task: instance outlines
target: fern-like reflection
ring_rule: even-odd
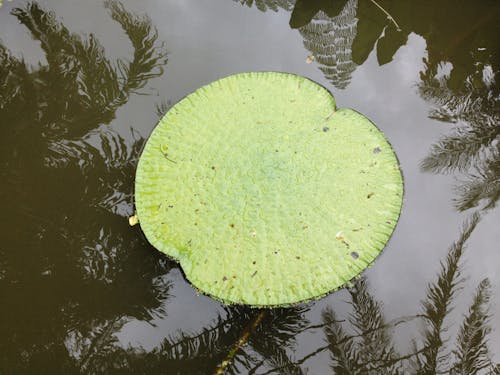
[[[149,18],[130,13],[118,1],[106,1],[105,5],[112,19],[120,25],[132,44],[134,51],[131,61],[108,59],[102,46],[94,35],[84,36],[70,32],[54,13],[33,2],[12,10],[12,14],[27,28],[44,52],[47,61],[32,67],[0,44],[0,110],[2,146],[0,150],[1,203],[3,236],[0,251],[0,293],[2,297],[0,354],[1,372],[24,373],[37,369],[47,373],[97,373],[99,369],[92,366],[114,350],[117,330],[130,318],[149,321],[159,314],[164,315],[164,304],[169,295],[170,283],[164,276],[172,265],[152,251],[146,241],[128,227],[126,215],[131,213],[132,189],[136,161],[145,140],[134,132],[126,139],[108,126],[119,107],[127,103],[131,94],[139,93],[149,79],[161,75],[166,62],[165,51]]]
[[[270,10],[275,11],[275,12],[281,9],[287,10],[291,10],[294,6],[295,0],[232,0],[249,7],[255,6],[258,9],[263,12]]]
[[[446,65],[428,62],[428,68],[419,85],[421,96],[435,106],[430,115],[434,119],[453,124],[453,129],[432,146],[429,153],[422,162],[422,169],[428,172],[453,174],[457,177],[455,207],[461,211],[480,205],[484,209],[494,208],[500,196],[500,113],[498,109],[500,94],[497,79],[499,68],[492,65],[487,57],[476,60],[475,70],[468,73],[463,82],[458,82],[452,71],[443,73]]]

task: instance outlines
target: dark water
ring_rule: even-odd
[[[500,214],[497,205],[500,192],[499,30],[500,3],[496,1],[378,1],[391,14],[401,31],[369,0],[330,1],[304,0],[163,0],[114,2],[49,0],[30,3],[4,0],[0,13],[0,234],[0,374],[123,374],[211,374],[227,359],[226,373],[283,374],[489,374],[500,373]],[[228,307],[195,293],[176,265],[148,246],[138,227],[130,228],[126,218],[133,213],[133,177],[140,148],[161,115],[175,102],[201,85],[235,72],[273,70],[302,74],[326,86],[335,96],[339,107],[352,107],[372,119],[385,133],[398,154],[405,179],[405,202],[399,225],[382,256],[351,289],[338,291],[320,300],[292,308],[261,312],[243,307]],[[244,335],[247,342],[235,351],[234,345]]]

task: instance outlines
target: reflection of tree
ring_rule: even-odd
[[[304,39],[304,46],[314,55],[316,60],[320,65],[320,69],[328,80],[336,87],[342,89],[349,84],[352,72],[355,70],[356,66],[352,61],[351,52],[351,46],[356,33],[357,17],[356,19],[357,0],[349,0],[341,10],[339,14],[332,17],[320,10],[313,18],[310,23],[300,28],[299,30]]]
[[[249,7],[256,6],[256,8],[263,12],[270,10],[277,11],[280,9],[290,10],[294,7],[295,0],[233,0]]]
[[[487,337],[490,332],[488,307],[490,292],[490,285],[488,279],[484,279],[478,286],[471,305],[461,324],[454,349],[449,351],[447,344],[445,319],[449,317],[452,302],[460,288],[460,262],[466,242],[474,230],[479,220],[479,215],[474,214],[464,227],[459,238],[450,248],[436,280],[428,285],[426,297],[422,302],[422,314],[400,318],[387,322],[383,315],[382,306],[369,292],[367,281],[361,277],[349,290],[352,309],[349,315],[348,324],[339,319],[334,310],[328,306],[322,314],[323,326],[327,344],[300,359],[270,371],[285,370],[292,365],[297,367],[322,351],[329,351],[334,372],[340,374],[400,374],[407,373],[429,375],[439,373],[462,374],[472,374],[495,371],[487,343]],[[423,337],[413,341],[415,350],[403,355],[396,351],[392,343],[391,332],[399,325],[417,319],[424,325]]]
[[[149,321],[157,314],[163,314],[162,305],[168,296],[169,284],[163,277],[171,264],[151,253],[146,241],[129,228],[124,217],[130,210],[135,164],[144,140],[133,132],[131,142],[104,126],[114,118],[116,110],[127,102],[130,94],[139,92],[149,79],[160,75],[166,62],[163,48],[157,41],[157,35],[148,18],[134,15],[116,1],[106,1],[106,7],[130,39],[135,52],[132,60],[111,62],[105,55],[103,47],[93,35],[85,37],[72,33],[50,12],[33,3],[11,11],[39,43],[48,63],[31,67],[0,44],[0,129],[2,140],[0,151],[0,176],[3,182],[0,197],[3,213],[2,227],[3,239],[0,251],[0,294],[2,298],[0,356],[1,368],[14,373],[22,373],[35,367],[49,373],[86,371],[99,356],[106,356],[115,345],[115,334],[128,317]]]
[[[399,48],[405,44],[411,32],[420,35],[426,40],[428,54],[425,74],[435,71],[441,63],[449,62],[453,65],[449,86],[454,92],[464,83],[471,72],[475,72],[476,77],[482,73],[482,66],[492,66],[495,75],[498,70],[498,50],[496,21],[500,8],[499,4],[491,2],[442,1],[437,3],[432,1],[388,0],[375,1],[389,12],[401,27],[400,31],[372,1],[337,0],[296,0],[291,16],[290,22],[291,28],[297,28],[304,37],[306,46],[320,62],[322,70],[334,86],[342,88],[348,84],[350,75],[358,65],[362,65],[374,48],[380,65],[390,62]],[[439,24],[439,33],[435,30]]]
[[[245,307],[231,307],[226,309],[226,317],[218,321],[216,325],[193,337],[186,336],[181,333],[177,339],[171,338],[165,340],[160,351],[161,358],[170,360],[168,368],[182,368],[182,361],[195,360],[196,364],[203,366],[198,373],[210,373],[225,359],[235,343],[241,338],[242,333],[261,312]],[[304,329],[307,323],[303,315],[305,308],[296,307],[286,309],[282,308],[266,311],[262,319],[248,339],[248,343],[235,354],[232,366],[225,369],[230,373],[238,373],[235,367],[257,370],[260,366],[280,366],[284,364],[291,364],[288,354],[284,348],[291,346],[296,335]],[[290,366],[294,373],[300,373],[300,367]],[[204,359],[204,364],[199,361],[200,357]],[[187,367],[196,369],[196,365]]]
[[[208,325],[200,333],[179,332],[165,339],[159,347],[149,352],[139,348],[123,348],[109,343],[113,341],[108,332],[112,324],[120,324],[119,320],[100,328],[92,337],[94,341],[87,342],[80,358],[80,366],[87,365],[85,353],[95,353],[95,360],[86,369],[94,373],[118,373],[122,374],[151,373],[162,373],[166,371],[173,374],[187,373],[192,374],[211,374],[227,357],[249,324],[263,312],[245,307],[225,307],[225,313],[218,316],[213,323]],[[266,310],[264,316],[244,346],[234,353],[234,357],[224,373],[233,374],[240,373],[241,368],[253,373],[263,366],[286,368],[286,371],[273,373],[302,374],[300,367],[293,364],[285,348],[292,346],[296,335],[304,329],[307,323],[303,315],[305,308],[295,308]],[[98,355],[98,345],[104,352],[109,351],[106,356]]]
[[[345,331],[342,325],[337,318],[333,309],[327,308],[323,314],[324,330],[327,340],[334,372],[340,374],[345,373],[398,374],[403,373],[396,363],[397,353],[394,348],[388,331],[381,304],[374,299],[368,292],[366,279],[359,279],[349,291],[351,298],[353,311],[349,320],[359,340],[352,339]],[[380,363],[387,363],[387,366],[379,367]]]
[[[473,84],[476,74],[472,73],[467,77],[463,88],[456,92],[451,89],[450,77],[437,78],[437,71],[435,75],[429,74],[423,76],[422,82],[419,86],[420,92],[423,98],[436,105],[436,109],[431,112],[431,117],[447,122],[457,123],[452,133],[441,138],[439,142],[433,145],[428,156],[423,160],[422,165],[423,170],[437,173],[453,173],[462,174],[456,189],[458,196],[455,203],[458,210],[465,210],[484,202],[483,209],[493,208],[500,196],[500,125],[500,114],[498,110],[499,90],[492,78]],[[487,69],[482,63],[481,75]]]

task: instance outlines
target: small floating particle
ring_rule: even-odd
[[[322,130],[324,131],[322,132],[326,132],[330,130],[329,127],[325,126],[325,128],[324,126]]]
[[[315,56],[313,55],[309,55],[306,60],[306,64],[310,64],[311,63],[315,60]]]
[[[229,226],[232,228],[236,227],[235,226],[234,222],[233,224],[232,222]]]
[[[253,231],[250,233],[252,237],[256,237],[256,233],[257,235],[256,231]]]
[[[137,215],[132,215],[134,216],[129,217],[128,221],[130,226],[134,226],[138,224],[139,222]]]
[[[344,239],[343,232],[341,231],[339,231],[335,236],[337,240],[344,241]]]
[[[355,259],[358,259],[359,258],[359,254],[356,252],[354,251],[349,254]]]
[[[256,275],[257,271],[257,269],[251,276],[252,278]]]
[[[228,280],[226,276],[225,275],[222,279],[223,281],[227,281]]]
[[[378,147],[377,147],[373,149],[373,153],[376,154],[380,153],[381,151],[382,150]]]
[[[369,199],[375,194],[372,192],[368,194],[367,197]]]

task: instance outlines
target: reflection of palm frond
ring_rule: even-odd
[[[2,145],[0,159],[0,176],[4,182],[0,197],[4,211],[12,220],[6,224],[4,241],[10,248],[1,250],[0,277],[14,282],[0,283],[0,293],[10,304],[10,313],[28,327],[39,327],[20,332],[17,327],[8,327],[10,320],[1,319],[3,338],[0,343],[1,358],[17,364],[12,371],[22,373],[47,366],[46,373],[77,373],[76,361],[86,373],[108,373],[100,370],[110,361],[115,365],[126,363],[128,352],[119,347],[114,334],[121,326],[125,316],[149,322],[159,314],[165,317],[164,304],[169,295],[170,284],[165,275],[172,265],[151,250],[144,238],[131,230],[123,216],[131,213],[132,190],[136,161],[145,139],[133,133],[131,142],[102,125],[111,122],[119,106],[126,103],[130,94],[142,88],[148,79],[160,74],[165,61],[163,48],[156,44],[157,34],[148,19],[132,15],[115,2],[108,2],[117,6],[116,18],[132,41],[135,54],[124,77],[114,63],[106,58],[104,49],[94,35],[84,36],[70,32],[54,14],[33,2],[11,11],[40,43],[48,62],[29,67],[0,44],[0,109]],[[26,312],[25,305],[12,302],[30,300],[38,314]],[[19,258],[19,253],[30,254],[29,266]],[[36,289],[11,287],[15,285],[37,285]],[[23,236],[19,235],[18,222],[23,222]],[[49,363],[48,356],[58,360]]]
[[[427,325],[424,332],[424,347],[426,348],[418,359],[417,370],[417,374],[434,374],[438,369],[440,363],[443,359],[439,354],[444,344],[442,336],[444,320],[450,310],[450,305],[457,289],[460,275],[459,264],[464,248],[465,243],[475,228],[480,218],[479,214],[475,213],[465,225],[461,233],[460,237],[451,247],[445,261],[441,265],[441,270],[437,280],[429,285],[426,298],[422,303]]]
[[[48,109],[56,113],[61,112],[59,108],[65,108],[66,110],[61,119],[64,125],[71,123],[73,119],[68,112],[84,111],[88,114],[99,115],[98,122],[109,118],[109,109],[106,108],[108,104],[117,98],[120,94],[116,73],[109,62],[105,57],[103,47],[95,37],[91,34],[88,39],[83,39],[80,35],[71,33],[62,23],[58,21],[54,13],[44,10],[36,3],[30,3],[24,8],[15,8],[12,12],[31,33],[34,38],[38,40],[46,56],[48,67],[41,67],[39,74],[45,89],[59,93],[49,100]],[[52,123],[57,121],[47,113],[44,121]]]
[[[72,165],[78,165],[86,181],[82,181],[86,186],[84,198],[94,205],[124,216],[133,214],[128,208],[128,204],[133,201],[132,197],[133,193],[132,186],[135,167],[145,139],[139,136],[132,130],[134,141],[131,146],[126,144],[124,139],[111,129],[104,129],[98,135],[100,141],[96,144],[92,140],[97,135],[92,133],[83,139],[75,141],[71,140],[63,140],[49,144],[49,152],[45,159],[47,167],[56,168],[66,168]],[[106,175],[106,183],[96,184],[91,181],[99,178],[96,171],[101,175]]]
[[[466,175],[458,180],[456,191],[459,195],[455,200],[456,208],[462,211],[479,205],[482,200],[486,202],[483,209],[493,208],[500,196],[500,148],[498,144],[500,140],[500,114],[498,110],[498,91],[491,82],[484,82],[480,88],[473,87],[467,80],[464,90],[460,93],[456,93],[449,86],[449,78],[436,78],[436,70],[430,69],[422,77],[422,82],[419,86],[420,93],[423,98],[436,104],[437,108],[431,112],[430,117],[441,121],[457,123],[452,134],[443,137],[431,147],[429,154],[423,159],[421,166],[424,171],[430,171],[436,173],[453,173],[458,172]]]
[[[233,0],[249,7],[256,6],[260,11],[265,12],[268,10],[277,11],[280,9],[291,10],[295,4],[295,0]]]
[[[261,360],[260,364],[266,364],[273,368],[278,368],[277,373],[298,374],[302,373],[300,366],[295,365],[284,348],[288,348],[292,347],[295,336],[306,327],[307,321],[304,317],[305,307],[296,306],[288,308],[277,308],[270,311],[265,315],[260,324],[256,327],[255,332],[250,338],[249,342],[253,350],[260,356]]]
[[[469,174],[464,180],[460,181],[456,188],[458,196],[455,200],[456,207],[461,211],[474,207],[481,201],[486,201],[482,209],[491,209],[495,207],[497,202],[500,198],[500,151],[499,149],[495,157],[489,158],[482,162],[481,169]]]
[[[100,326],[96,327],[89,335],[79,340],[78,350],[80,353],[79,366],[80,370],[89,373],[95,373],[96,368],[92,368],[95,364],[100,363],[107,357],[114,352],[115,345],[118,340],[114,334],[125,325],[125,319],[113,319]]]
[[[479,285],[468,313],[465,318],[460,329],[457,339],[457,348],[454,352],[457,359],[453,369],[453,373],[467,375],[474,375],[481,370],[492,366],[489,355],[486,337],[491,330],[487,323],[489,318],[488,308],[488,304],[490,296],[490,284],[488,279],[484,279]]]
[[[500,128],[497,122],[500,118],[486,118],[472,119],[477,121],[457,127],[455,133],[444,137],[437,143],[433,145],[428,156],[423,160],[422,165],[423,170],[437,173],[450,172],[457,170],[462,172],[479,163],[483,158],[496,151],[497,155],[499,151],[491,144],[500,137]],[[466,121],[471,117],[469,116],[461,117]]]
[[[386,323],[383,314],[381,304],[368,292],[366,280],[361,277],[350,290],[353,308],[353,312],[349,320],[358,333],[362,338],[360,342],[356,345],[356,349],[366,370],[374,374],[379,373],[374,369],[381,363],[388,363],[396,358],[397,354],[392,346],[391,339],[387,331]],[[392,374],[396,374],[396,369],[390,369]],[[390,370],[386,366],[383,371]]]
[[[269,367],[273,369],[271,373],[273,374],[294,375],[301,375],[304,373],[302,369],[299,364],[296,364],[285,349],[284,347],[273,347],[272,354],[271,356],[265,357],[261,360],[258,365],[267,363]],[[255,371],[249,371],[249,375],[256,373]],[[251,369],[255,370],[259,367],[256,366]],[[247,367],[247,368],[251,368],[251,365]],[[258,361],[254,361],[254,363]]]
[[[148,80],[162,74],[166,60],[163,46],[157,43],[158,32],[151,25],[149,18],[137,16],[125,10],[119,2],[112,0],[107,0],[106,5],[110,10],[112,18],[120,24],[131,41],[134,49],[134,57],[130,64],[118,59],[117,69],[112,62],[106,58],[103,47],[92,33],[87,39],[70,32],[56,17],[54,13],[44,10],[36,3],[30,3],[24,8],[15,8],[12,12],[40,43],[49,66],[40,65],[38,70],[30,74],[38,79],[32,80],[38,86],[34,90],[21,92],[23,99],[28,98],[30,94],[44,92],[43,107],[38,108],[39,120],[47,135],[59,138],[78,138],[103,123],[109,123],[113,118],[117,108],[125,103],[131,93],[138,93]],[[15,83],[23,88],[22,82],[28,82],[20,73]],[[5,53],[1,49],[0,60],[6,60]],[[47,96],[47,92],[57,93]],[[10,58],[10,66],[14,63]],[[23,62],[18,62],[20,68]],[[3,79],[0,84],[4,86]]]
[[[300,369],[292,364],[288,367],[292,362],[283,348],[290,345],[297,333],[301,332],[307,323],[303,316],[304,308],[279,309],[271,310],[262,315],[261,312],[242,306],[226,307],[226,317],[218,316],[213,323],[207,326],[199,334],[189,334],[182,332],[166,338],[154,355],[163,367],[168,365],[170,369],[190,367],[194,373],[208,373],[212,371],[226,359],[234,364],[226,363],[224,368],[230,373],[237,372],[237,368],[243,367],[253,373],[264,364],[272,366],[277,365],[295,369],[295,373],[299,373]],[[258,323],[253,328],[254,322],[258,317]],[[241,342],[243,335],[245,339]]]
[[[151,25],[151,20],[146,16],[137,16],[130,12],[126,11],[122,4],[114,0],[106,0],[105,5],[110,10],[112,18],[120,24],[128,36],[134,48],[134,59],[128,64],[121,60],[118,61],[118,66],[124,79],[122,87],[124,92],[131,93],[139,93],[149,79],[160,76],[163,72],[163,66],[167,63],[166,54],[163,50],[163,45],[157,45],[158,32]]]
[[[322,318],[325,325],[324,330],[332,362],[332,368],[335,374],[354,374],[358,373],[360,359],[354,343],[348,336],[337,319],[334,311],[329,306],[322,312]]]
[[[5,123],[9,123],[9,119],[5,118],[7,108],[17,107],[17,109],[20,109],[19,101],[22,101],[21,97],[25,90],[31,88],[33,84],[25,62],[12,56],[8,50],[0,43],[0,113]],[[16,112],[21,114],[20,110]]]
[[[156,104],[156,114],[160,119],[165,115],[168,110],[172,105],[170,101],[162,100],[160,103]]]
[[[349,0],[339,15],[332,18],[322,11],[319,12],[308,25],[301,27],[299,30],[304,39],[304,46],[314,55],[317,62],[321,65],[320,69],[328,80],[336,87],[342,89],[346,87],[350,81],[352,72],[356,69],[356,64],[352,63],[351,53],[352,43],[356,34],[357,19],[356,18],[357,0]]]

